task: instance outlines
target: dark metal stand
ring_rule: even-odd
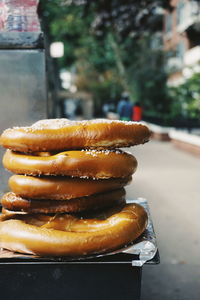
[[[0,266],[0,287],[1,293],[4,297],[2,299],[10,300],[14,299],[27,300],[38,300],[51,299],[62,300],[66,299],[73,300],[102,300],[106,299],[121,300],[139,300],[141,293],[141,287],[142,267],[132,267],[132,260],[139,257],[127,254],[117,254],[114,255],[90,259],[86,261],[75,261],[69,262],[62,260],[58,261],[52,259],[46,260],[36,260],[28,261],[28,259],[21,260],[21,259],[12,261],[8,259],[2,260]],[[155,264],[159,263],[159,256],[158,254],[150,261],[146,264]]]
[[[129,264],[75,264],[31,265],[25,264],[23,265],[14,265],[0,266],[0,287],[2,298],[8,300],[14,299],[27,300],[38,300],[51,299],[62,300],[66,299],[73,300],[79,299],[86,300],[93,299],[97,300],[108,299],[124,300],[135,299],[140,299],[141,281],[141,277],[142,269],[138,267],[133,267]]]

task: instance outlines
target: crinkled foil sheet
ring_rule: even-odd
[[[32,255],[28,255],[16,253],[2,249],[0,249],[0,263],[45,263],[62,263],[77,262],[79,263],[88,261],[93,260],[93,263],[97,258],[101,263],[101,258],[103,258],[115,255],[122,254],[126,257],[126,254],[131,255],[133,255],[132,260],[130,257],[130,261],[132,264],[132,266],[142,267],[146,262],[153,259],[157,252],[156,238],[150,213],[148,204],[146,199],[140,198],[136,200],[127,200],[128,203],[138,203],[144,207],[148,214],[148,224],[147,228],[140,238],[132,244],[128,245],[121,249],[116,250],[112,252],[90,256],[86,256],[77,258],[65,257],[60,258],[58,257],[50,258],[52,257],[40,257]],[[120,257],[120,262],[123,262],[121,258]]]

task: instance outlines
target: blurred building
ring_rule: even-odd
[[[172,11],[165,11],[164,17],[163,40],[164,45],[164,49],[166,53],[166,67],[169,75],[168,78],[168,84],[172,86],[176,86],[182,83],[184,79],[189,77],[195,72],[200,72],[200,1],[188,0],[171,0]]]

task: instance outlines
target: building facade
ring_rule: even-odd
[[[168,74],[168,85],[176,86],[182,83],[185,79],[189,77],[195,72],[200,72],[200,1],[188,0],[171,0],[172,11],[165,11],[164,18],[163,39],[164,49],[166,53],[166,66]]]

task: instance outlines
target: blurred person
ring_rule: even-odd
[[[121,99],[118,104],[117,109],[117,113],[119,114],[120,120],[129,121],[131,120],[132,112],[132,104],[130,102],[129,95],[127,94],[123,94]]]
[[[78,120],[82,120],[83,118],[83,109],[81,101],[78,101],[76,105],[75,114],[75,119]]]
[[[134,106],[133,104],[132,113],[132,120],[135,121],[141,121],[142,117],[142,110],[141,106],[139,102],[136,102]]]
[[[74,99],[65,99],[63,102],[63,117],[70,119],[75,119],[76,111],[76,109],[77,107],[75,102]]]
[[[102,108],[103,113],[104,117],[109,118],[110,114],[115,114],[115,112],[116,108],[113,100],[109,100],[108,102],[105,102]]]
[[[102,109],[104,117],[107,117],[107,115],[109,111],[109,105],[106,101],[106,103],[104,103]]]

